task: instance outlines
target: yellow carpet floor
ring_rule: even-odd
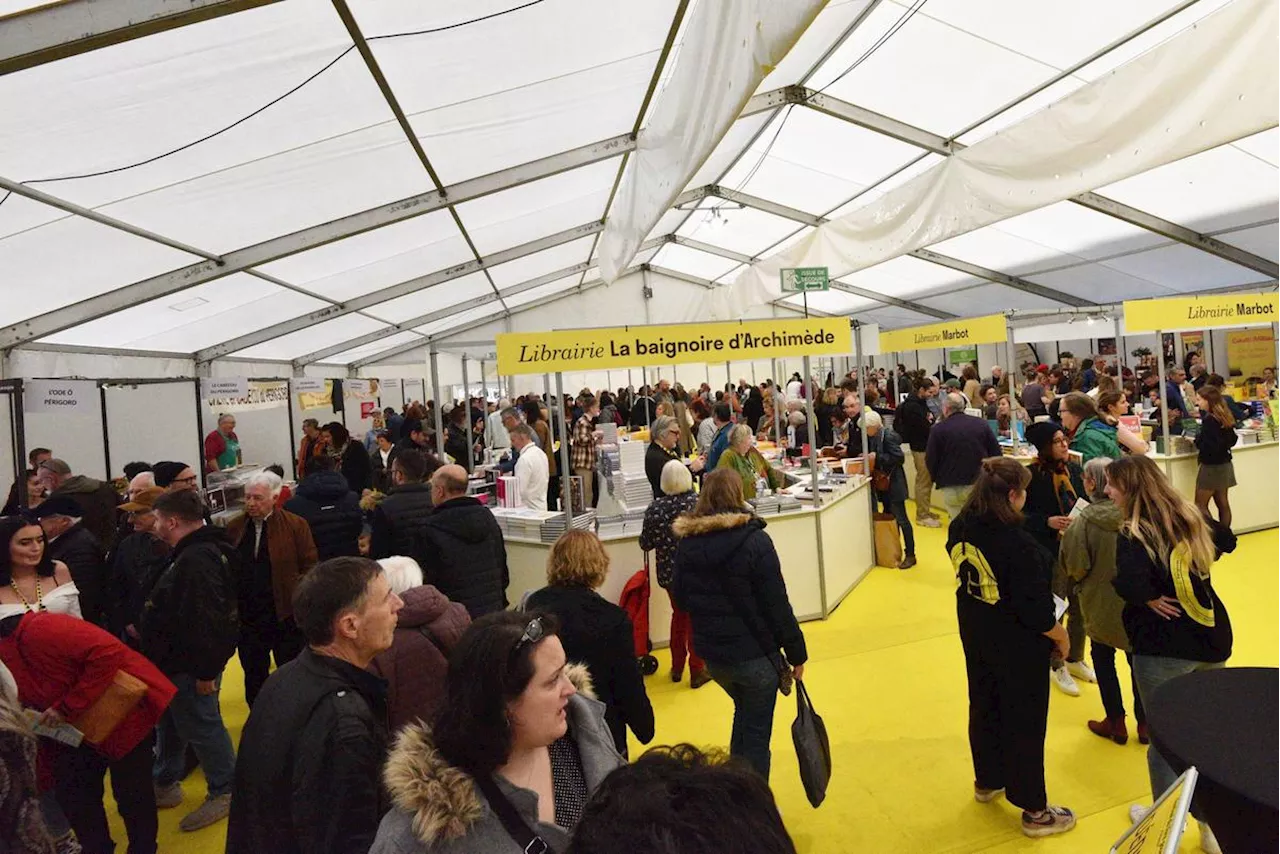
[[[983,806],[972,800],[972,772],[966,737],[966,682],[954,608],[954,579],[944,548],[944,531],[916,528],[920,565],[909,571],[874,569],[828,621],[804,624],[811,658],[805,678],[815,705],[825,720],[832,741],[834,774],[825,805],[815,811],[806,802],[789,740],[795,700],[781,697],[775,722],[772,786],[800,854],[975,852],[1006,854],[1025,851],[1106,852],[1127,827],[1128,805],[1150,800],[1144,750],[1133,737],[1123,748],[1088,733],[1085,721],[1103,716],[1097,687],[1083,684],[1080,698],[1052,693],[1046,751],[1046,772],[1050,801],[1071,807],[1079,817],[1078,827],[1066,836],[1032,841],[1020,835],[1018,810],[1002,800]],[[1238,550],[1215,567],[1215,585],[1231,614],[1236,635],[1232,665],[1277,666],[1279,629],[1276,530],[1242,536]],[[725,746],[729,735],[731,703],[713,683],[697,691],[669,682],[666,652],[658,652],[663,666],[647,681],[657,720],[656,744],[684,742]],[[170,854],[222,854],[226,823],[190,835],[178,832],[177,820],[205,795],[198,771],[186,783],[186,804],[161,814],[161,850]],[[228,670],[222,696],[225,720],[236,741],[246,716],[241,673],[234,659]],[[1200,839],[1193,823],[1178,851],[1197,852]],[[123,851],[124,830],[113,815],[113,832]],[[1121,670],[1127,708],[1131,705],[1127,670]],[[632,756],[644,748],[632,742]]]

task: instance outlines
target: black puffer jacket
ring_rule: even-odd
[[[636,661],[633,624],[623,609],[584,586],[549,586],[532,594],[524,605],[527,610],[548,611],[557,617],[561,625],[559,635],[568,661],[584,663],[588,668],[597,697],[606,705],[605,719],[619,753],[625,756],[627,752],[626,727],[630,727],[641,743],[648,744],[654,736],[654,714]]]
[[[136,629],[140,621],[147,598],[169,560],[169,550],[167,545],[149,532],[135,532],[120,540],[112,556],[110,571],[111,596],[108,605],[108,628],[115,635],[122,638],[128,645],[137,648],[137,641],[126,633],[126,628],[132,624]]]
[[[358,542],[363,523],[363,515],[359,505],[359,496],[348,488],[348,482],[341,472],[329,471],[309,475],[299,484],[295,496],[285,503],[285,509],[303,518],[309,526],[317,551],[320,561],[339,556],[355,556],[359,554]]]
[[[695,649],[708,663],[737,664],[784,650],[791,666],[802,664],[808,659],[805,640],[791,606],[774,544],[764,530],[765,522],[746,513],[727,513],[700,517],[682,516],[672,526],[680,541],[676,551],[674,579],[670,589],[678,607],[691,615]]]
[[[106,605],[108,586],[103,547],[100,541],[81,523],[77,523],[49,544],[48,551],[51,558],[65,563],[79,592],[79,600],[83,618],[101,627],[106,625]]]
[[[491,511],[473,498],[463,496],[446,501],[434,509],[419,533],[413,550],[408,554],[417,560],[423,571],[424,583],[433,585],[451,600],[463,604],[473,620],[485,614],[504,609],[508,603],[505,593],[510,580],[503,534]]]
[[[932,422],[932,415],[925,400],[913,392],[898,406],[894,422],[894,429],[910,447],[913,452],[926,452]]]
[[[380,782],[388,744],[384,680],[343,661],[307,649],[269,677],[244,729],[236,764],[235,790],[227,832],[227,854],[308,854],[312,852],[366,852],[372,844],[382,817],[389,807]]]
[[[341,475],[345,478],[350,490],[354,492],[358,497],[364,489],[370,488],[372,481],[372,461],[361,443],[353,439],[348,441],[339,458]]]
[[[142,652],[167,675],[188,674],[199,680],[213,680],[219,675],[234,652],[238,641],[239,618],[235,580],[238,576],[238,555],[219,530],[206,527],[192,532],[178,543],[169,562],[156,582],[144,606],[140,626]]]
[[[397,485],[382,501],[373,512],[371,539],[371,557],[378,559],[385,557],[411,555],[415,539],[425,527],[433,507],[430,485],[423,483]]]

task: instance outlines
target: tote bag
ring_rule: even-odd
[[[823,802],[832,772],[832,762],[827,732],[823,721],[814,708],[802,680],[796,680],[797,716],[792,725],[792,735],[797,757],[801,779],[809,802],[816,808]]]
[[[902,552],[897,521],[892,514],[882,513],[875,513],[873,517],[874,529],[874,540],[876,563],[880,567],[896,568],[902,558]]]

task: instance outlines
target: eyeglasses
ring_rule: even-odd
[[[194,475],[184,478],[179,478],[175,479],[176,484],[177,483],[193,485],[196,484],[198,480],[198,476]]]
[[[517,651],[527,644],[535,644],[544,638],[545,634],[545,630],[541,618],[534,617],[527,625],[516,645],[513,651]]]
[[[1052,444],[1057,445],[1069,446],[1069,441],[1066,437],[1060,436],[1053,440]]]

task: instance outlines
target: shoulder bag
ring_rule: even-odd
[[[148,692],[148,685],[123,669],[118,669],[102,694],[85,710],[68,722],[82,733],[84,741],[96,747],[102,744],[123,722],[141,702]],[[21,642],[15,644],[20,658],[30,671],[30,666],[26,661]]]
[[[555,854],[554,850],[544,839],[531,829],[525,820],[502,791],[491,775],[482,775],[474,778],[476,784],[480,789],[509,836],[519,845],[526,854]]]

